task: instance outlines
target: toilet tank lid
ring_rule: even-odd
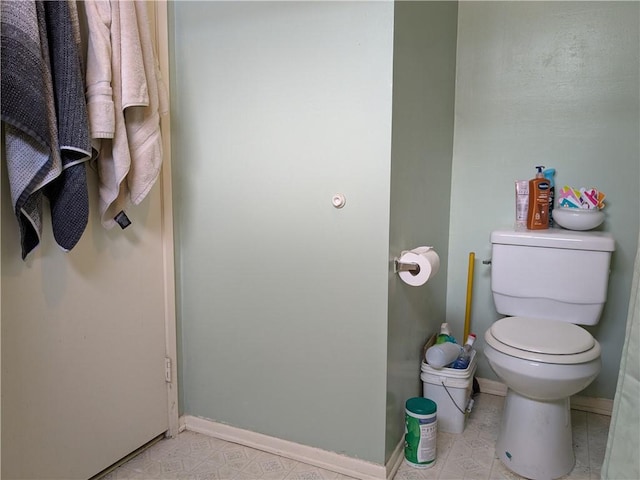
[[[608,232],[596,231],[598,232],[574,231],[555,228],[544,230],[526,230],[522,231],[510,230],[500,230],[491,232],[491,244],[497,244],[516,245],[579,250],[604,251],[615,251],[615,242],[613,236]]]

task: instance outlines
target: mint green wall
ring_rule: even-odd
[[[638,231],[639,186],[638,107],[638,3],[624,3],[450,2],[275,2],[178,2],[171,4],[173,40],[172,113],[182,412],[383,464],[402,435],[403,400],[420,392],[419,366],[421,342],[446,318],[460,338],[464,316],[468,252],[477,252],[472,328],[481,335],[497,316],[490,298],[488,269],[479,262],[489,256],[489,231],[513,222],[513,180],[530,177],[537,163],[557,167],[559,184],[596,185],[608,194],[606,230],[613,231],[617,241],[608,303],[601,324],[592,330],[603,345],[604,370],[587,394],[613,398]],[[441,256],[441,272],[423,288],[408,288],[390,271],[391,261],[403,249],[422,244],[434,245]],[[347,207],[336,211],[329,202],[337,191],[347,195]],[[495,378],[482,359],[479,376]]]
[[[639,102],[639,2],[461,2],[459,7],[455,134],[453,164],[447,317],[457,335],[461,335],[464,316],[468,251],[475,251],[477,256],[472,316],[472,330],[480,334],[478,345],[482,347],[482,334],[497,317],[491,300],[488,268],[479,262],[490,257],[489,233],[492,229],[511,226],[514,218],[514,180],[532,178],[535,164],[556,167],[558,185],[597,187],[607,194],[606,220],[602,228],[615,236],[617,249],[613,258],[608,301],[599,325],[591,330],[602,345],[603,369],[597,380],[582,394],[613,399],[624,336],[633,263],[637,244],[640,201]],[[481,359],[477,376],[496,379],[485,361]]]
[[[419,378],[423,344],[430,334],[436,332],[445,317],[449,226],[449,202],[451,190],[451,171],[455,77],[457,2],[396,2],[395,7],[391,187],[390,260],[402,251],[420,245],[433,246],[441,258],[440,271],[422,287],[411,287],[402,282],[396,274],[389,272],[389,307],[387,395],[387,427],[386,456],[387,460],[404,432],[404,401],[414,396],[422,395],[422,384]]]
[[[182,411],[257,432],[379,463],[385,461],[386,375],[391,128],[393,21],[393,2],[176,2],[173,6],[173,54],[172,112],[175,206],[178,253],[179,318],[181,334]],[[336,192],[346,195],[346,206],[338,211],[330,202]]]

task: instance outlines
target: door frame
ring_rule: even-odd
[[[178,386],[177,375],[177,332],[176,311],[173,214],[172,194],[171,143],[171,112],[161,117],[161,127],[163,143],[163,163],[160,177],[162,229],[165,315],[165,329],[166,355],[170,362],[170,379],[167,383],[168,411],[168,429],[164,436],[171,437],[177,436],[179,429]],[[151,18],[155,47],[161,74],[170,100],[170,88],[169,35],[168,4],[167,0],[147,1],[150,8]]]

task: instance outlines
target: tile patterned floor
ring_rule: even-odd
[[[174,439],[164,439],[105,476],[103,480],[350,480],[350,477],[304,464],[299,462],[185,430]],[[522,478],[506,469],[494,455],[494,444],[497,437],[504,398],[481,393],[477,398],[464,432],[460,434],[439,433],[437,441],[437,460],[433,467],[426,469],[418,469],[408,466],[403,461],[393,480],[428,480],[497,479],[514,480]],[[600,470],[604,457],[610,417],[572,410],[572,419],[576,466],[564,480],[600,480]]]

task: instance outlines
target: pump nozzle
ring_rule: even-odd
[[[554,168],[550,168],[545,170],[544,171],[543,173],[545,178],[550,181],[550,186],[553,187],[555,186],[554,177],[556,171]]]
[[[544,166],[536,166],[535,168],[537,169],[536,178],[544,178],[543,169],[546,167]]]

